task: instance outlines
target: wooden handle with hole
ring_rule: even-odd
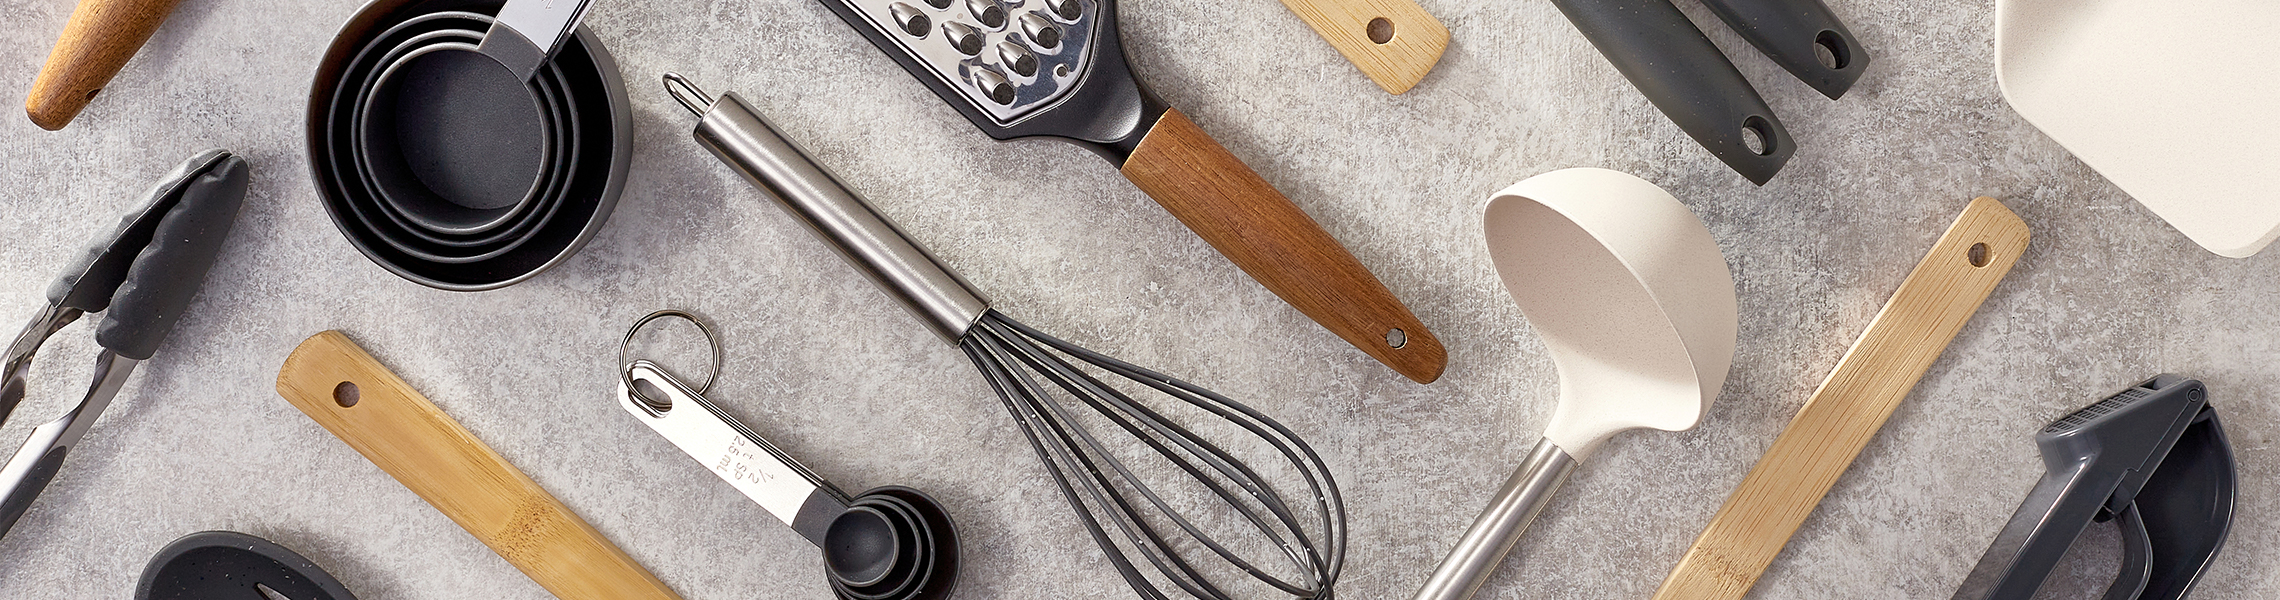
[[[1450,37],[1448,29],[1413,0],[1281,0],[1285,5],[1384,90],[1392,94],[1402,94],[1413,87],[1435,66],[1447,47]]]
[[[279,373],[276,390],[285,399],[436,508],[558,598],[566,600],[679,600],[679,596],[527,476],[510,464],[339,331],[325,331],[307,339],[290,354]]]
[[[26,113],[36,125],[48,130],[59,130],[69,123],[139,50],[174,9],[179,0],[80,0],[26,98]]]
[[[1446,352],[1442,345],[1392,293],[1340,244],[1294,204],[1175,109],[1168,109],[1146,134],[1122,167],[1122,173],[1194,232],[1272,292],[1333,333],[1412,380],[1427,384],[1437,379],[1445,368]]]
[[[1995,199],[1976,198],[1903,283],[1823,383],[1739,485],[1654,596],[1655,600],[1735,600],[1742,598],[1851,463],[2019,258],[2031,237],[2024,223]]]

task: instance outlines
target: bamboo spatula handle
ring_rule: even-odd
[[[1982,197],[1974,200],[1903,283],[1832,372],[1739,485],[1654,596],[1655,600],[1735,600],[1743,597],[1841,475],[2019,258],[2031,237],[2025,223],[1994,199]]]
[[[1445,369],[1446,349],[1376,277],[1312,219],[1176,109],[1167,109],[1123,164],[1122,173],[1169,212],[1261,284],[1325,328],[1412,380],[1430,384]]]
[[[1392,94],[1401,94],[1412,88],[1435,66],[1447,47],[1450,36],[1448,29],[1413,0],[1281,0],[1285,5],[1383,89]]]
[[[48,130],[59,130],[69,123],[139,50],[176,6],[179,0],[80,0],[36,79],[26,100],[27,116],[37,125]]]
[[[458,524],[558,598],[566,600],[679,600],[679,596],[570,510],[340,332],[328,330],[305,340],[287,359],[277,378],[277,393]]]

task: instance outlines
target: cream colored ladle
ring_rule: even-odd
[[[1461,600],[1470,597],[1489,576],[1579,461],[1616,432],[1637,428],[1677,431],[1692,428],[1721,389],[1732,361],[1737,329],[1737,309],[1732,278],[1712,235],[1696,216],[1669,194],[1636,176],[1604,169],[1576,168],[1536,175],[1496,194],[1485,209],[1484,228],[1492,259],[1506,287],[1554,360],[1560,382],[1559,401],[1542,439],[1414,597],[1418,600]]]

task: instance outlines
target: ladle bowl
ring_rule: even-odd
[[[1573,168],[1538,175],[1497,193],[1484,212],[1485,238],[1500,278],[1556,364],[1560,396],[1543,438],[1414,597],[1418,600],[1463,600],[1475,593],[1580,460],[1617,432],[1641,427],[1673,431],[1692,428],[1722,387],[1732,362],[1739,316],[1732,277],[1713,237],[1698,218],[1667,192],[1635,176],[1605,169]]]

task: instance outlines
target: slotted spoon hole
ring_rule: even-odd
[[[1395,35],[1395,27],[1391,21],[1383,17],[1377,17],[1369,21],[1365,27],[1365,33],[1372,42],[1381,45],[1389,43]]]
[[[1969,247],[1966,252],[1966,257],[1969,263],[1976,268],[1982,268],[1988,265],[1990,261],[1989,250],[1987,244],[1983,243],[1976,243]]]
[[[1848,54],[1841,38],[1833,30],[1824,30],[1817,35],[1813,46],[1816,57],[1823,67],[1837,71],[1846,68],[1850,62]]]

